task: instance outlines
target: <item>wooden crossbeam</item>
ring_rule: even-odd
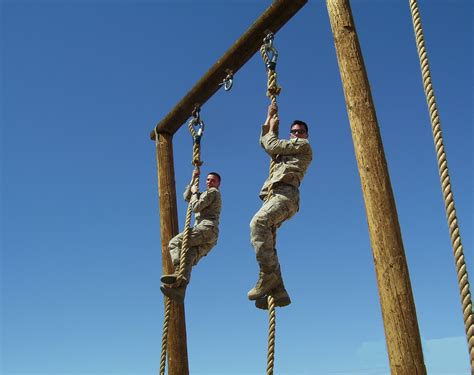
[[[308,0],[276,0],[267,9],[255,22],[233,45],[208,71],[181,100],[156,126],[150,133],[150,138],[155,140],[155,128],[158,133],[167,133],[173,135],[186,121],[190,117],[195,104],[203,105],[219,88],[229,69],[234,74],[259,50],[268,31],[275,33],[284,25],[306,4]]]

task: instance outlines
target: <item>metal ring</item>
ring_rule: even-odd
[[[273,70],[276,64],[278,57],[278,52],[274,46],[273,47],[274,34],[270,32],[265,36],[265,37],[263,41],[265,50],[265,55],[267,56],[269,68]]]
[[[271,48],[273,44],[274,36],[275,35],[271,32],[270,32],[264,37],[263,42],[265,44],[266,48]]]
[[[276,63],[278,58],[278,52],[275,47],[271,46],[272,47],[267,47],[265,48],[265,52],[270,63]]]
[[[219,85],[220,86],[224,86],[225,91],[229,91],[232,88],[233,84],[233,76],[232,72],[229,71],[227,75]]]
[[[233,84],[233,78],[228,76],[227,76],[224,81],[223,83],[225,91],[229,91],[232,88]]]
[[[197,104],[196,104],[192,111],[192,115],[194,119],[200,120],[200,111],[201,109],[199,105]]]
[[[196,135],[201,136],[203,134],[205,125],[204,126],[204,122],[200,119],[196,118],[193,118],[190,123],[194,128],[198,128],[197,129]]]

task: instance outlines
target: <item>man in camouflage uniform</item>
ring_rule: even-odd
[[[197,181],[200,171],[197,167],[193,172],[192,180],[185,190],[183,194],[185,201],[189,202],[192,211],[195,215],[195,224],[190,231],[188,244],[189,248],[186,254],[185,271],[184,275],[185,279],[180,286],[172,286],[176,281],[179,271],[181,250],[184,234],[184,230],[169,241],[169,250],[174,269],[174,273],[170,275],[163,275],[160,280],[166,285],[162,285],[160,289],[167,296],[177,301],[182,303],[184,299],[186,288],[191,276],[192,267],[197,264],[200,259],[208,254],[217,242],[219,230],[219,219],[221,208],[221,195],[219,189],[221,179],[218,173],[214,172],[208,174],[206,181],[207,190],[200,194]]]
[[[261,208],[255,215],[250,223],[251,235],[251,242],[256,252],[256,257],[260,267],[259,278],[255,287],[248,292],[248,298],[255,301],[258,308],[267,308],[267,301],[266,296],[270,294],[274,297],[276,306],[285,306],[292,302],[285,289],[281,275],[280,267],[275,246],[276,229],[286,220],[290,219],[299,209],[299,186],[312,159],[312,150],[308,140],[308,125],[302,121],[295,120],[291,126],[289,141],[277,139],[277,132],[279,121],[277,104],[271,104],[268,109],[267,117],[260,136],[260,142],[265,151],[275,160],[275,167],[274,171],[265,182],[259,195],[264,202]]]

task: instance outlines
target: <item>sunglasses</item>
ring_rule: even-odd
[[[307,132],[303,129],[293,129],[295,130],[290,130],[290,133],[293,134],[304,134]]]

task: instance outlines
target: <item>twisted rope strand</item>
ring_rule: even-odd
[[[267,69],[268,80],[267,81],[267,90],[266,94],[270,99],[273,104],[277,104],[277,95],[279,95],[281,91],[281,87],[277,83],[277,74],[275,70],[271,69]],[[268,67],[269,59],[266,53],[265,44],[260,47],[260,52],[266,66]],[[270,163],[269,172],[269,176],[272,177],[276,167],[276,161],[273,156]],[[266,200],[268,200],[271,196],[271,194],[268,194]],[[278,126],[276,132],[278,137]]]
[[[185,278],[186,266],[186,259],[189,248],[189,240],[191,229],[191,219],[192,213],[191,204],[188,204],[186,215],[185,224],[185,230],[183,236],[183,240],[181,248],[180,263],[179,270],[176,283],[179,287],[182,283]],[[200,167],[203,163],[200,159],[200,154],[201,150],[199,141],[196,141],[196,137],[197,135],[193,127],[193,120],[191,120],[188,127],[193,138],[195,140],[193,144],[193,153],[192,164],[196,167]],[[199,186],[199,175],[196,181],[197,186]]]
[[[268,339],[267,362],[267,375],[273,375],[275,351],[276,321],[275,302],[273,296],[269,295],[268,294],[267,299],[269,315],[269,330]],[[266,68],[268,77],[267,84],[267,91],[266,95],[270,98],[272,104],[277,104],[277,95],[279,95],[281,90],[277,83],[277,74],[275,70]],[[268,67],[269,59],[266,53],[265,43],[260,49],[260,52],[266,67]],[[272,177],[276,167],[276,162],[275,157],[272,157],[269,170],[269,176]],[[271,190],[266,198],[266,201],[272,196]],[[273,232],[274,240],[276,236],[276,228]],[[276,132],[278,137],[278,126]]]
[[[161,353],[160,362],[160,375],[165,375],[166,360],[168,343],[168,335],[169,323],[171,308],[171,299],[165,296],[165,312],[163,326]]]
[[[463,313],[465,327],[470,355],[471,371],[474,375],[474,322],[472,304],[467,272],[459,230],[453,194],[451,190],[450,180],[446,155],[444,148],[440,121],[436,102],[431,80],[431,76],[427,54],[425,47],[423,31],[418,6],[416,0],[410,0],[410,7],[416,39],[417,48],[420,61],[423,83],[431,120],[434,142],[437,156],[439,172],[450,235],[454,255]]]
[[[191,228],[190,227],[191,218],[192,214],[191,205],[188,205],[185,222],[185,230],[183,235],[183,239],[181,249],[179,270],[176,283],[178,286],[182,283],[185,278],[185,271],[186,267],[185,263],[186,261],[186,257],[189,247],[189,240]]]
[[[268,343],[267,366],[267,375],[273,375],[274,363],[275,338],[276,326],[276,321],[275,302],[273,296],[268,295],[267,299],[268,303],[269,319],[269,330]]]

